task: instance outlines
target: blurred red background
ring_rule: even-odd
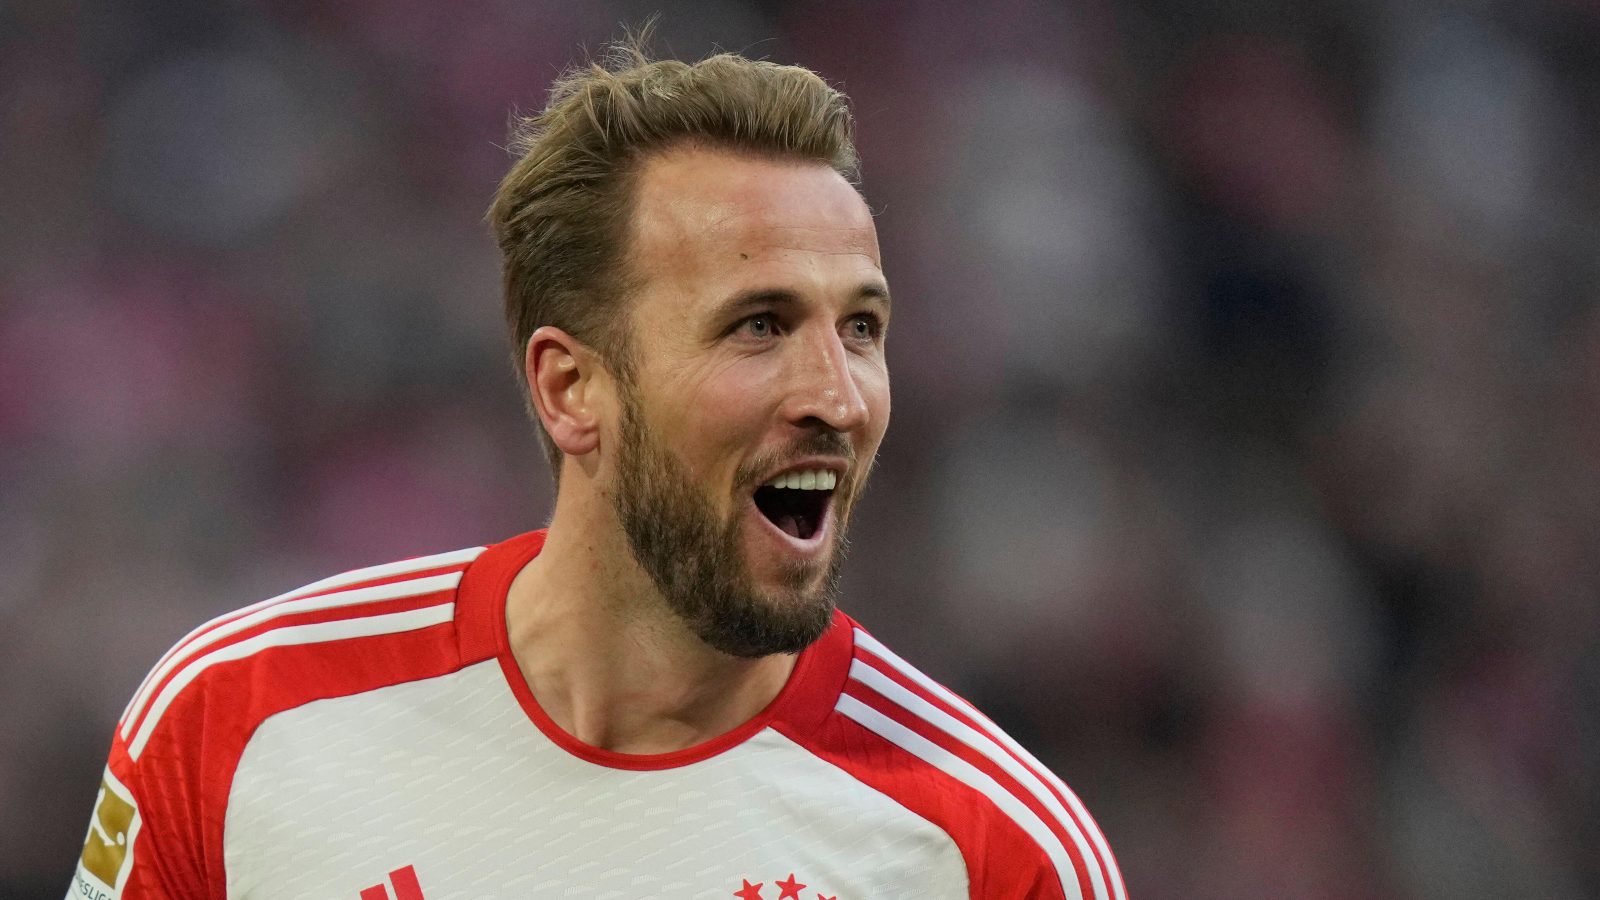
[[[1465,4],[1196,2],[711,2],[663,8],[658,49],[691,58],[722,48],[812,67],[850,94],[898,313],[890,345],[896,416],[854,534],[845,606],[889,643],[977,702],[1071,782],[1103,824],[1136,899],[1600,897],[1600,87],[1600,5],[1576,0]],[[511,110],[536,108],[561,68],[656,9],[631,2],[95,2],[0,1],[0,878],[3,897],[61,896],[80,845],[115,718],[150,663],[195,622],[340,569],[495,540],[543,524],[551,499],[538,445],[520,410],[499,315],[497,256],[484,222]]]

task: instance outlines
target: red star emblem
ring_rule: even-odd
[[[793,873],[790,873],[787,880],[781,880],[774,882],[782,891],[778,900],[801,900],[800,893],[807,885],[797,882]]]
[[[764,883],[758,882],[752,885],[748,880],[742,879],[743,886],[741,890],[734,892],[734,896],[747,900],[762,900],[760,890]]]
[[[837,896],[824,896],[818,892],[817,896],[818,900],[837,900]]]

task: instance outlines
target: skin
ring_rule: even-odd
[[[764,603],[799,603],[826,588],[834,542],[799,551],[775,535],[751,504],[752,476],[774,473],[796,460],[796,447],[836,434],[851,452],[826,454],[829,461],[846,466],[834,499],[835,528],[843,528],[885,431],[891,406],[883,339],[890,311],[872,214],[851,185],[825,165],[759,158],[703,148],[681,148],[656,155],[640,171],[629,263],[645,282],[628,307],[635,354],[635,406],[657,445],[670,454],[722,523],[732,525],[750,582]],[[586,744],[618,752],[648,755],[685,749],[732,730],[758,714],[780,692],[796,661],[788,652],[748,658],[727,654],[706,644],[674,613],[632,555],[614,505],[625,387],[597,354],[559,329],[546,327],[532,335],[524,362],[536,410],[566,459],[545,550],[520,572],[509,591],[507,613],[512,652],[540,705],[562,729]]]

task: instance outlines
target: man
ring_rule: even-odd
[[[891,308],[871,214],[850,180],[856,170],[846,100],[809,71],[722,55],[691,66],[632,55],[559,81],[547,110],[522,125],[516,163],[490,212],[505,258],[506,304],[525,386],[558,482],[550,527],[494,545],[348,572],[220,618],[188,635],[152,671],[120,720],[72,897],[343,897],[367,900],[470,897],[1027,898],[1125,898],[1113,857],[1089,814],[1061,782],[975,710],[901,660],[833,606],[846,526],[886,427],[890,405],[884,343]]]

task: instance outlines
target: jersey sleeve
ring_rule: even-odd
[[[118,723],[79,864],[67,896],[81,900],[222,900],[229,894],[224,832],[234,777],[250,738],[260,724],[277,713],[319,699],[356,693],[408,678],[449,670],[460,662],[451,622],[454,591],[466,567],[484,548],[478,547],[345,572],[221,616],[192,630],[159,660],[133,697]],[[389,635],[415,635],[403,645],[392,644]],[[360,639],[371,641],[359,652],[349,642]]]
[[[95,799],[81,855],[67,895],[68,900],[141,900],[147,898],[190,900],[225,896],[213,884],[207,873],[202,806],[203,787],[180,758],[147,755],[136,763],[130,755],[120,732],[116,735]]]
[[[185,672],[205,643],[197,638],[215,626],[215,621],[198,628],[161,658],[132,698],[113,732],[111,747],[80,858],[68,895],[72,900],[222,900],[227,894],[222,851],[223,825],[233,769],[250,724],[252,690],[249,670],[237,666],[231,671],[212,670],[197,678],[199,666]]]
[[[1122,877],[1107,841],[1083,804],[1061,779],[976,708],[899,657],[859,626],[854,626],[852,658],[831,719],[820,740],[809,740],[808,746],[943,829],[963,853],[971,900],[1128,900]]]

